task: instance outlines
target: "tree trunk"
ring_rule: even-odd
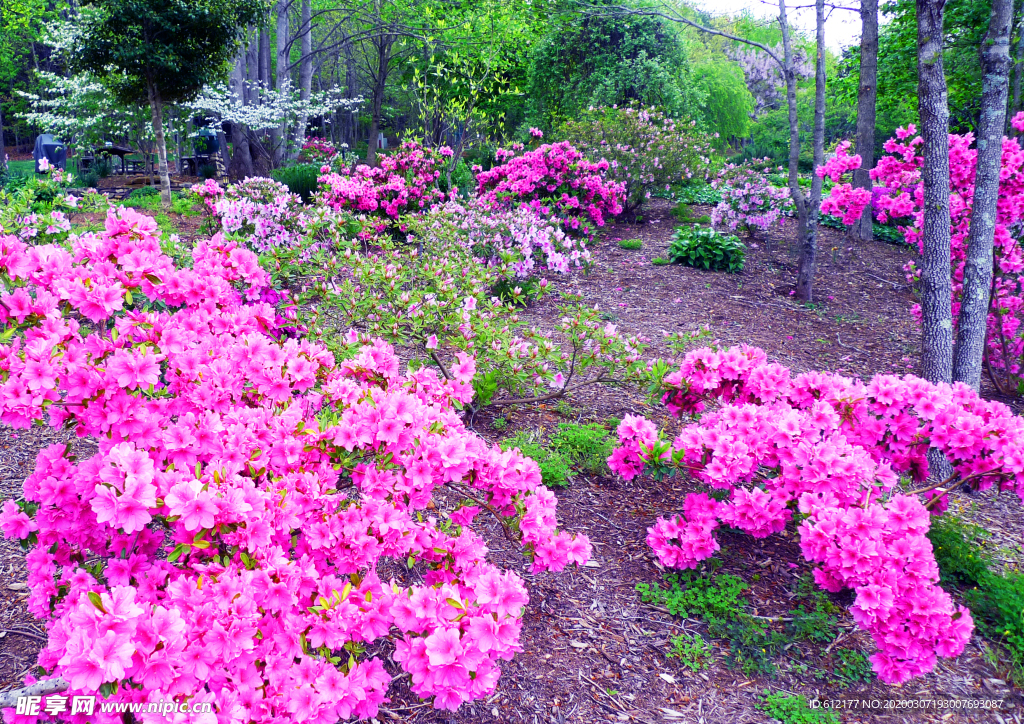
[[[150,80],[147,84],[152,117],[152,126],[156,141],[156,149],[158,157],[158,167],[160,180],[162,201],[165,208],[170,208],[171,202],[171,189],[167,161],[166,144],[162,116],[162,103],[157,86]]]
[[[343,47],[345,58],[346,88],[346,98],[353,99],[358,95],[356,66],[352,43],[350,41],[345,43]],[[356,143],[356,134],[355,113],[351,110],[346,110],[342,112],[346,120],[344,127],[345,131],[342,137],[342,142],[348,144],[353,150]]]
[[[945,0],[916,0],[918,31],[919,110],[923,140],[923,164],[921,172],[924,195],[923,228],[923,252],[921,278],[923,325],[922,367],[924,378],[934,383],[952,382],[953,333],[951,305],[951,256],[949,196],[950,191],[948,128],[949,112],[942,51],[943,20]]]
[[[1020,17],[1017,24],[1017,31],[1019,38],[1016,47],[1015,59],[1012,104],[1010,108],[1011,116],[1015,114],[1021,110],[1021,102],[1022,80],[1024,80],[1024,8],[1021,8]]]
[[[371,105],[371,122],[369,132],[366,163],[371,166],[375,165],[378,136],[380,132],[382,107],[387,77],[390,70],[390,60],[391,48],[394,41],[390,36],[379,36],[375,44],[377,51],[377,67],[372,79],[374,84]]]
[[[260,91],[262,96],[264,90],[272,87],[271,68],[271,55],[269,26],[263,26],[260,30],[259,61],[259,73]]]
[[[310,96],[313,71],[312,55],[311,0],[302,0],[301,10],[300,43],[299,83],[300,99],[304,101],[308,100]],[[292,158],[297,158],[305,139],[308,116],[304,113],[299,116],[296,129],[295,144],[292,154]]]
[[[862,30],[860,49],[860,75],[858,93],[858,105],[856,127],[856,152],[862,159],[861,167],[854,172],[854,187],[871,190],[872,184],[869,171],[874,165],[876,108],[877,92],[878,26],[878,0],[861,0],[860,11]],[[872,209],[869,205],[853,228],[854,237],[869,242],[873,237],[873,218]]]
[[[801,245],[796,288],[797,297],[808,302],[813,301],[813,283],[815,271],[819,214],[822,195],[823,179],[815,173],[812,178],[810,195],[805,199],[805,208],[804,233],[800,240]],[[824,164],[824,128],[826,81],[825,68],[824,9],[824,0],[816,0],[816,81],[814,122],[812,136],[814,169]]]
[[[976,177],[963,283],[963,289],[952,368],[953,380],[963,382],[976,390],[980,388],[993,268],[993,245],[1001,167],[1002,141],[1004,131],[1010,66],[1009,47],[1013,0],[992,0],[991,14],[987,36],[981,48],[983,84],[978,132]]]
[[[251,35],[244,56],[244,101],[245,105],[259,105],[259,65],[260,61],[259,34],[258,30],[251,29]]]
[[[3,119],[2,104],[0,104],[0,179],[5,178],[7,174],[7,157],[5,145],[5,141],[3,127]]]
[[[289,83],[290,73],[288,69],[290,62],[288,50],[289,26],[289,0],[279,0],[276,5],[276,90],[281,93]],[[273,156],[273,163],[275,167],[280,166],[284,158],[285,146],[287,142],[287,121],[282,121],[281,127],[272,133]]]

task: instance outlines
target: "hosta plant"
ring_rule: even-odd
[[[732,273],[743,271],[745,247],[736,235],[726,235],[716,231],[712,228],[694,225],[678,227],[673,234],[668,253],[669,258],[672,262],[709,270],[724,271]]]

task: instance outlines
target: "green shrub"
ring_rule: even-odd
[[[459,189],[460,195],[464,197],[476,189],[476,184],[475,177],[466,162],[465,158],[460,158],[452,172],[451,177],[452,185]],[[442,169],[437,181],[438,188],[445,193],[449,192],[446,170]]]
[[[304,203],[309,203],[317,190],[320,167],[314,164],[299,164],[276,169],[270,173],[273,179],[286,185],[292,193],[299,195]]]
[[[932,544],[936,562],[940,570],[940,583],[951,586],[968,588],[978,586],[990,570],[991,558],[980,549],[973,541],[987,538],[987,533],[977,526],[972,525],[952,514],[933,518],[927,535]]]
[[[621,239],[619,243],[620,248],[628,250],[638,250],[642,248],[642,239]]]
[[[560,452],[541,445],[531,434],[522,431],[500,443],[502,450],[507,451],[516,447],[523,455],[532,459],[537,463],[540,469],[543,484],[549,487],[565,487],[569,485],[571,473],[571,464]]]
[[[733,273],[741,271],[743,267],[745,247],[735,235],[726,236],[708,227],[691,226],[676,228],[668,253],[671,261],[694,267]]]
[[[206,163],[199,166],[198,171],[199,176],[204,179],[214,179],[217,175],[217,169],[215,164],[211,163]]]
[[[656,257],[652,260],[652,264],[660,266],[663,265],[668,265],[672,263],[670,259],[660,257]]]
[[[601,475],[608,473],[607,460],[614,448],[614,443],[603,425],[596,423],[581,425],[570,423],[559,423],[558,430],[551,440],[551,448],[559,453],[568,460],[574,468],[586,473]]]
[[[840,724],[840,720],[837,714],[829,709],[812,709],[804,695],[792,695],[781,692],[770,693],[766,688],[763,697],[763,702],[756,705],[758,709],[762,710],[769,716],[785,724]]]

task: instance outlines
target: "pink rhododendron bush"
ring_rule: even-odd
[[[1024,151],[1018,139],[1004,137],[994,243],[994,280],[988,324],[985,362],[993,381],[1004,394],[1019,393],[1024,369],[1024,286],[1021,279],[1024,261],[1018,238],[1020,225],[1024,218]],[[923,190],[920,174],[923,159],[919,152],[922,141],[914,126],[897,129],[896,138],[887,140],[885,148],[889,155],[882,157],[869,175],[878,185],[873,191],[853,188],[850,183],[839,183],[822,203],[822,212],[841,218],[845,224],[852,224],[870,203],[879,222],[907,218],[912,222],[901,228],[907,242],[922,248]],[[950,201],[953,286],[953,319],[958,319],[973,201],[977,154],[973,134],[951,135],[949,155],[951,195]],[[844,174],[861,166],[861,156],[849,154],[849,143],[842,143],[833,157],[816,172],[838,183]],[[1024,113],[1018,113],[1012,122],[1017,131],[1024,130]],[[912,263],[908,268],[908,279],[916,279],[920,270]],[[920,306],[915,306],[914,313],[920,317]]]
[[[496,156],[502,164],[477,174],[477,193],[483,200],[513,206],[527,205],[544,216],[554,214],[561,218],[567,229],[589,238],[594,232],[594,227],[603,227],[606,217],[621,213],[626,188],[624,183],[612,180],[608,175],[610,165],[607,160],[590,161],[569,142],[542,145],[524,153],[522,144],[515,144],[511,150],[499,149]]]
[[[12,235],[0,235],[0,312],[6,341],[0,348],[0,421],[21,429],[41,420],[97,440],[98,453],[77,461],[62,443],[44,448],[24,486],[24,501],[3,503],[0,529],[28,549],[29,610],[46,621],[48,640],[38,659],[48,678],[60,676],[71,685],[68,694],[98,694],[127,702],[213,702],[218,721],[326,722],[375,716],[399,667],[411,676],[411,689],[438,708],[450,709],[493,692],[499,676],[497,664],[518,652],[521,617],[528,595],[519,576],[488,563],[486,543],[470,526],[482,510],[500,520],[507,536],[522,545],[536,572],[587,562],[590,547],[586,537],[557,531],[554,495],[541,486],[536,463],[487,444],[464,427],[453,406],[472,395],[473,364],[462,365],[448,380],[425,368],[402,375],[394,350],[382,341],[352,346],[342,362],[317,343],[274,340],[275,309],[258,300],[269,279],[253,253],[218,235],[194,247],[192,269],[178,268],[160,250],[154,221],[128,210],[109,213],[104,233],[71,237],[70,246],[28,246]],[[432,512],[432,494],[443,485],[464,501],[452,510]],[[121,714],[73,715],[71,721],[119,722]],[[6,709],[7,722],[36,721]],[[164,714],[141,714],[142,721],[163,721]],[[386,669],[381,644],[397,665]]]
[[[714,402],[714,407],[666,440],[648,420],[628,415],[618,428],[620,443],[608,463],[624,477],[685,471],[709,490],[726,494],[720,502],[703,491],[686,495],[680,516],[658,519],[646,539],[664,565],[690,569],[719,550],[713,531],[722,523],[760,538],[782,531],[792,521],[797,527],[804,556],[815,565],[814,580],[829,592],[850,588],[857,594],[851,612],[857,624],[872,634],[878,650],[871,658],[875,672],[886,682],[899,683],[932,670],[937,658],[959,655],[973,630],[971,615],[938,586],[939,574],[928,538],[930,508],[941,508],[953,479],[905,491],[900,476],[921,484],[927,475],[929,447],[943,451],[962,481],[981,491],[995,485],[1024,497],[1024,422],[1002,404],[985,401],[964,385],[934,385],[915,377],[877,376],[867,383],[834,374],[812,372],[795,376],[778,364],[769,363],[761,350],[744,346],[721,350],[702,348],[686,355],[678,369],[662,377],[663,401],[674,416],[699,413]]]
[[[751,235],[757,229],[765,232],[777,223],[784,223],[786,217],[793,212],[793,204],[789,189],[775,186],[771,181],[770,174],[783,171],[782,167],[774,168],[769,166],[770,159],[764,158],[741,164],[728,164],[721,169],[710,185],[721,192],[722,200],[711,213],[712,224],[717,228],[725,228],[734,231],[743,225]]]

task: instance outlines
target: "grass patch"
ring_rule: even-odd
[[[630,250],[638,250],[642,248],[642,239],[623,239],[619,241],[619,247],[623,249]]]

